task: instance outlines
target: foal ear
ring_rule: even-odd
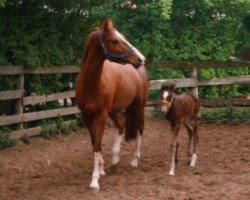
[[[169,87],[170,91],[174,91],[175,89],[175,84],[171,84]]]
[[[104,32],[108,32],[113,29],[114,26],[113,25],[112,19],[110,18],[109,18],[105,19],[105,21],[103,23],[103,30]]]
[[[167,82],[163,82],[162,86],[161,87],[161,91],[171,90],[169,91],[171,91],[175,89],[175,85],[174,84],[170,84]]]

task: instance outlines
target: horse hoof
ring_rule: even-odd
[[[169,173],[170,176],[174,176],[174,171],[172,169]]]
[[[113,166],[117,165],[119,163],[120,159],[117,157],[113,157],[112,160],[112,162],[111,162]]]
[[[190,165],[190,167],[195,167],[195,163],[191,162]]]
[[[99,189],[99,184],[92,183],[90,184],[90,188],[91,188],[93,192],[99,192],[100,188]]]
[[[138,160],[137,159],[133,159],[131,162],[131,166],[136,167],[138,166]]]
[[[102,176],[104,176],[106,174],[105,171],[101,171],[98,173]]]

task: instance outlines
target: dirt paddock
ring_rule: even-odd
[[[103,143],[106,176],[100,178],[100,193],[95,193],[89,189],[93,164],[92,149],[88,132],[55,137],[50,140],[45,140],[41,138],[32,138],[32,143],[28,145],[19,142],[15,147],[0,151],[0,200],[60,200],[105,199],[109,200],[136,199],[166,199],[187,200],[196,199],[221,200],[225,199],[240,200],[250,199],[250,124],[231,125],[201,124],[199,128],[200,139],[197,164],[195,168],[188,167],[189,156],[187,158],[187,134],[183,128],[180,134],[180,144],[179,161],[174,178],[168,175],[170,160],[169,148],[170,144],[170,132],[168,123],[164,120],[156,119],[149,115],[146,118],[144,137],[142,141],[141,158],[138,168],[133,168],[130,164],[135,146],[134,142],[127,143],[123,142],[120,162],[116,169],[111,169],[111,150],[116,130],[110,126],[106,127]]]

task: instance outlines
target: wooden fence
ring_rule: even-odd
[[[0,103],[4,100],[16,100],[15,111],[15,115],[0,116],[0,127],[14,124],[18,124],[19,130],[10,132],[9,134],[10,138],[18,139],[24,136],[31,136],[38,135],[46,127],[37,127],[25,129],[23,127],[23,123],[39,120],[61,116],[71,115],[79,113],[79,109],[75,106],[58,108],[56,109],[41,111],[25,113],[23,108],[26,106],[44,103],[61,99],[72,98],[76,95],[74,90],[61,92],[49,95],[35,96],[24,96],[24,87],[25,75],[36,74],[77,74],[81,70],[76,66],[67,66],[48,68],[26,69],[20,66],[9,67],[0,67],[0,75],[13,75],[17,76],[18,86],[15,90],[0,92]],[[234,84],[250,84],[250,75],[235,76],[224,78],[217,78],[207,81],[199,81],[197,78],[197,69],[211,67],[223,68],[228,67],[250,67],[250,62],[169,62],[164,62],[152,63],[147,67],[152,68],[162,67],[179,68],[191,69],[190,77],[181,79],[155,80],[150,81],[150,89],[160,89],[162,82],[167,81],[170,83],[175,83],[177,87],[192,87],[195,93],[198,95],[198,87],[201,86],[215,85]],[[250,106],[250,99],[241,99],[225,100],[223,99],[219,101],[215,100],[210,101],[206,100],[202,100],[202,104],[205,106],[217,106],[240,105]],[[148,105],[152,105],[152,102],[148,102]]]

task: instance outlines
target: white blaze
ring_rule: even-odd
[[[133,50],[138,56],[142,61],[143,66],[145,64],[145,60],[146,60],[144,55],[137,49],[127,41],[123,35],[117,31],[116,32],[117,36],[126,43],[130,46],[131,46]]]
[[[169,95],[169,94],[166,90],[163,94],[163,99],[166,100],[166,99]]]

